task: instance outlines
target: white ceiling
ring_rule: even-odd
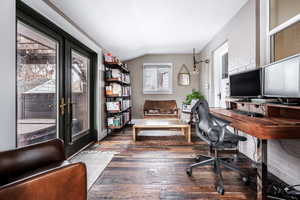
[[[127,60],[146,54],[185,53],[192,53],[192,48],[196,47],[199,52],[212,38],[238,11],[248,0],[87,0],[49,0],[53,4],[91,37],[95,41],[103,47],[122,59]]]

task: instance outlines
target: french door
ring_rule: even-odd
[[[96,138],[96,131],[94,131],[94,89],[96,58],[96,53],[91,50],[55,25],[51,22],[21,2],[17,1],[17,39],[16,44],[17,48],[16,77],[16,83],[17,97],[16,101],[17,137],[16,146],[20,147],[45,141],[56,138],[60,138],[64,140],[67,157],[72,155]]]
[[[72,42],[67,40],[65,43],[65,62],[66,71],[65,88],[65,98],[61,104],[66,111],[66,123],[65,138],[67,154],[72,154],[82,148],[90,142],[91,142],[93,138],[92,123],[91,119],[92,117],[91,110],[92,100],[91,77],[93,76],[91,68],[93,60],[93,55],[80,46]]]

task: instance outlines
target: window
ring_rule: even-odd
[[[277,61],[300,53],[300,22],[298,22],[278,32],[272,36],[273,41],[271,44],[273,45],[272,52],[272,61]]]
[[[89,78],[88,73],[89,75],[90,59],[83,55],[73,50],[71,52],[72,66],[71,81],[71,91],[72,91],[71,95],[72,103],[72,139],[76,139],[80,135],[90,129],[90,123],[89,118],[90,114],[89,105]]]
[[[269,24],[270,30],[274,29],[279,26],[282,25],[287,22],[293,18],[299,18],[300,8],[300,1],[298,0],[269,0]]]
[[[267,33],[267,40],[266,44],[267,50],[267,55],[270,55],[269,62],[275,62],[286,58],[300,53],[300,39],[299,35],[300,31],[300,1],[296,0],[283,0],[285,1],[277,0],[269,0],[268,4],[269,10],[266,16],[268,20],[269,30]]]
[[[228,78],[228,52],[226,52],[226,53],[222,55],[222,79],[224,79]]]
[[[58,114],[57,105],[58,94],[57,85],[58,52],[59,46],[58,42],[52,39],[33,28],[18,21],[17,26],[17,107],[17,145],[20,147],[47,140],[52,139],[57,137]]]
[[[143,93],[146,94],[172,94],[172,64],[170,63],[145,63],[143,67]]]

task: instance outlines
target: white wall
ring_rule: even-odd
[[[206,97],[211,105],[213,105],[213,96],[214,87],[212,78],[213,76],[213,52],[219,47],[227,41],[228,43],[228,50],[229,58],[228,62],[229,74],[236,73],[241,71],[250,69],[255,67],[256,53],[256,25],[255,4],[255,0],[249,0],[234,17],[209,43],[201,52],[200,54],[202,58],[208,58],[212,61],[208,64],[202,64],[200,76],[200,90]],[[248,139],[247,143],[240,143],[239,150],[248,156],[248,157],[253,158],[253,153],[255,150],[255,146],[252,137],[247,135],[243,135]]]
[[[0,136],[0,151],[9,149],[15,147],[16,140],[15,127],[16,127],[15,122],[15,71],[16,52],[15,47],[15,21],[16,17],[15,12],[15,0],[2,0],[1,2],[0,11],[1,15],[0,20],[0,45],[0,66],[1,70],[0,77],[0,92],[1,96],[0,101],[0,108],[1,112],[0,119],[0,127],[1,131]]]
[[[142,56],[126,62],[131,73],[132,89],[133,118],[138,119],[143,118],[143,108],[145,100],[176,100],[179,108],[181,107],[182,103],[185,99],[187,94],[191,93],[193,89],[199,91],[199,82],[198,75],[192,75],[193,65],[193,59],[192,54],[168,54],[158,55],[154,54],[152,55],[148,55]],[[171,94],[157,94],[147,95],[143,94],[143,63],[173,63],[173,75],[172,79],[173,93]],[[179,86],[177,80],[179,71],[184,63],[186,65],[191,75],[191,84],[188,86]]]

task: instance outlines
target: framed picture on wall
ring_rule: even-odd
[[[178,75],[178,79],[179,85],[184,86],[189,86],[190,84],[190,74],[186,73],[181,73]]]
[[[183,65],[180,70],[178,74],[178,85],[183,86],[189,86],[191,81],[190,79],[191,77],[189,71],[186,66],[187,65]]]

